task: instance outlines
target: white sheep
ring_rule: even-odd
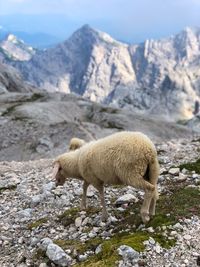
[[[98,140],[88,143],[76,150],[58,156],[54,163],[53,177],[56,181],[56,185],[63,185],[66,179],[67,178],[72,177],[84,180],[83,189],[83,196],[81,206],[82,208],[86,208],[86,194],[89,184],[92,184],[100,193],[101,204],[103,208],[102,220],[106,220],[108,216],[105,203],[104,194],[104,184],[122,185],[123,184],[132,186],[136,188],[142,189],[145,191],[144,200],[140,211],[142,219],[144,223],[148,222],[155,213],[156,200],[158,200],[157,183],[159,172],[159,166],[155,147],[149,138],[145,135],[139,132],[119,132]]]
[[[69,150],[73,150],[72,151],[77,149],[84,145],[85,143],[86,142],[82,139],[74,137],[74,138],[71,139],[69,145]]]

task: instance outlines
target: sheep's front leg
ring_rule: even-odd
[[[104,194],[104,185],[102,184],[97,187],[97,188],[99,192],[100,196],[101,204],[103,209],[102,214],[102,221],[106,221],[108,219],[108,215],[106,207],[105,199]]]
[[[86,208],[86,203],[87,193],[87,189],[89,185],[89,183],[85,181],[84,180],[83,187],[83,194],[81,204],[81,210],[87,209]]]
[[[143,223],[147,223],[150,220],[149,213],[150,206],[153,195],[153,192],[148,190],[145,191],[144,199],[140,212],[142,219]]]

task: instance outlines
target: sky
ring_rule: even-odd
[[[88,24],[93,27],[108,33],[116,39],[132,43],[142,42],[146,39],[156,39],[165,37],[177,33],[182,30],[187,26],[196,27],[200,27],[200,0],[0,0],[0,24],[14,30],[34,32],[43,32],[61,37],[66,38],[77,28],[84,24]]]

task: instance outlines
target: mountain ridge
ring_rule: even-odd
[[[87,25],[85,25],[73,33],[71,37],[64,42],[43,51],[37,51],[29,61],[25,62],[17,62],[12,64],[19,69],[25,79],[37,86],[52,91],[61,91],[67,93],[74,92],[93,101],[106,103],[114,106],[127,108],[134,111],[151,114],[159,113],[169,119],[178,120],[176,119],[192,118],[195,103],[200,101],[200,70],[199,66],[200,54],[200,28],[193,29],[187,28],[180,33],[165,39],[155,40],[147,40],[143,43],[135,45],[129,45],[117,41],[107,34],[94,29]]]

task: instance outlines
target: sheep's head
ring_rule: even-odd
[[[56,180],[56,186],[61,185],[63,185],[64,184],[66,179],[62,172],[62,168],[59,162],[55,162],[54,164],[53,173],[53,180]]]
[[[83,139],[77,138],[73,138],[70,140],[69,149],[70,150],[74,150],[78,149],[85,144],[85,141]]]

